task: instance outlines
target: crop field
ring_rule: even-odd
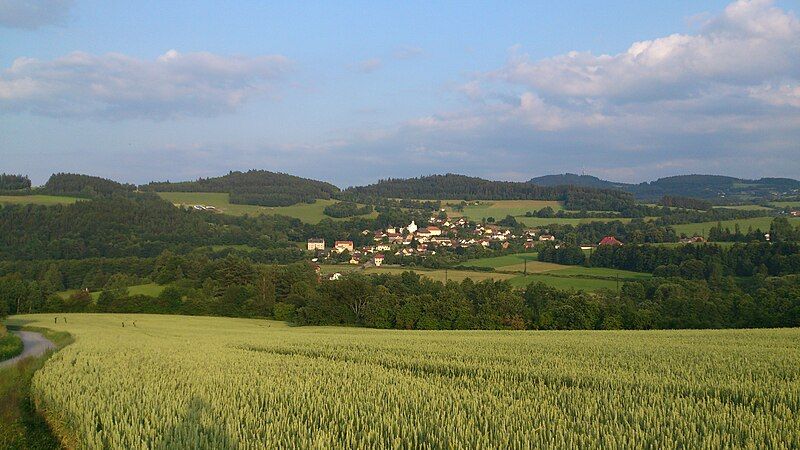
[[[322,213],[325,207],[336,202],[335,200],[325,200],[319,199],[313,204],[302,203],[285,207],[269,207],[249,205],[230,204],[229,199],[229,194],[225,193],[166,192],[159,192],[158,195],[178,206],[191,206],[196,205],[213,206],[223,213],[237,216],[246,215],[255,216],[263,214],[277,214],[297,218],[306,223],[315,224],[326,218],[337,220],[346,220],[332,218]],[[376,217],[377,213],[373,213],[363,217]]]
[[[83,199],[72,197],[44,195],[24,195],[20,196],[8,195],[0,195],[0,205],[5,204],[34,204],[48,206],[60,204],[71,204]]]
[[[753,230],[760,229],[764,232],[768,232],[773,219],[773,217],[758,217],[756,218],[730,220],[721,222],[722,226],[730,228],[732,232],[736,223],[738,223],[742,233],[746,233],[750,226]],[[717,222],[705,222],[701,223],[696,223],[676,225],[672,226],[678,234],[686,234],[687,236],[698,235],[706,237],[710,228],[717,225]],[[800,218],[789,218],[789,222],[794,226],[800,225]]]
[[[557,276],[547,273],[520,275],[508,281],[513,286],[522,289],[526,287],[533,282],[541,282],[551,287],[564,290],[571,289],[587,291],[592,291],[602,289],[614,290],[623,283],[623,279],[620,279],[619,284],[615,279],[597,278],[586,278],[574,276]]]
[[[778,201],[776,202],[771,202],[770,204],[776,207],[783,208],[800,208],[800,201]]]
[[[71,333],[76,341],[54,355],[33,377],[32,395],[71,448],[137,448],[521,448],[797,448],[800,444],[800,382],[800,329],[699,331],[444,332],[394,331],[328,327],[287,327],[282,323],[257,320],[174,316],[69,314],[67,324],[53,324],[50,315],[11,317],[10,324],[42,326]]]

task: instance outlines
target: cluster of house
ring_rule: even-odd
[[[800,210],[794,210],[789,212],[792,217],[800,217]]]
[[[216,211],[217,209],[216,207],[209,205],[194,205],[191,207],[195,210],[204,211]]]
[[[317,257],[330,257],[340,255],[346,251],[351,255],[350,263],[355,264],[365,263],[380,266],[383,262],[385,252],[391,252],[397,256],[406,256],[417,255],[422,256],[435,255],[438,248],[466,248],[476,246],[489,247],[494,243],[499,248],[508,248],[511,242],[522,242],[526,249],[532,249],[536,243],[543,241],[556,241],[554,236],[534,229],[526,230],[517,236],[512,230],[492,224],[483,224],[471,222],[463,218],[449,220],[431,216],[426,227],[421,227],[413,221],[405,227],[389,227],[377,231],[363,230],[364,235],[372,234],[373,243],[356,249],[352,241],[335,241],[333,247],[328,248],[324,239],[316,238],[307,240],[307,249],[316,253]]]

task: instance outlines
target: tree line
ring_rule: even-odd
[[[17,273],[0,277],[0,310],[12,313],[43,312],[102,312],[180,314],[271,318],[289,321],[299,325],[343,325],[404,329],[661,329],[694,328],[783,327],[800,326],[800,277],[796,275],[778,277],[756,276],[746,283],[738,283],[731,277],[691,280],[658,276],[650,280],[623,283],[619,291],[603,290],[591,293],[580,291],[555,289],[540,282],[531,283],[524,289],[515,289],[505,281],[436,282],[412,272],[369,276],[351,272],[335,282],[319,277],[312,266],[306,263],[277,266],[257,265],[245,258],[231,256],[217,260],[188,258],[177,255],[164,255],[155,264],[152,277],[168,285],[157,297],[128,294],[124,279],[111,280],[107,288],[95,300],[88,292],[80,291],[66,298],[48,292],[46,287],[36,282],[25,282]]]

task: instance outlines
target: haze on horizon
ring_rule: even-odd
[[[638,182],[676,174],[709,173],[755,178],[767,176],[799,178],[800,170],[800,2],[760,0],[642,3],[578,1],[563,5],[547,2],[511,2],[500,7],[484,2],[338,2],[334,3],[244,2],[223,6],[210,2],[112,2],[73,0],[0,0],[0,172],[29,174],[36,185],[58,170],[85,173],[136,183],[158,180],[183,180],[254,168],[285,172],[331,182],[342,187],[373,182],[378,179],[451,172],[502,180],[524,180],[549,173],[584,172],[615,181]]]

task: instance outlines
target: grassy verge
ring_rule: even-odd
[[[38,358],[26,358],[13,367],[0,369],[0,442],[3,448],[22,449],[57,449],[62,448],[62,444],[55,436],[43,415],[39,413],[35,403],[31,397],[31,381],[35,372],[42,367],[47,359],[52,355],[52,351]],[[63,332],[56,332],[48,329],[36,327],[23,327],[24,330],[39,332],[52,341],[59,349],[71,343],[73,339],[69,333]]]
[[[0,337],[0,361],[3,361],[19,355],[23,350],[23,344],[21,339],[13,334],[9,333]]]

